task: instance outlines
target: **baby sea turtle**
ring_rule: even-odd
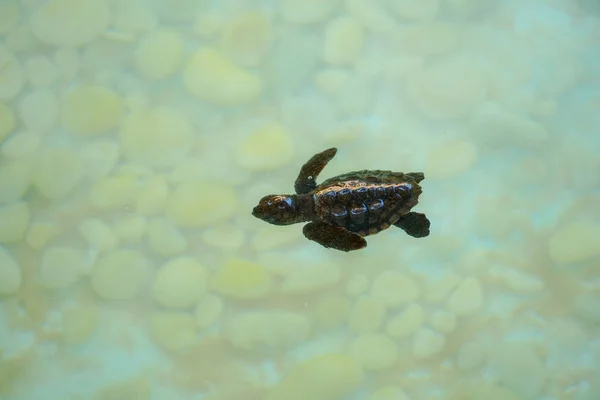
[[[287,225],[297,223],[308,222],[302,230],[305,237],[326,247],[344,251],[358,250],[367,246],[364,236],[373,235],[393,225],[402,229],[409,235],[417,238],[429,236],[430,222],[424,214],[409,211],[417,204],[422,190],[419,184],[424,178],[424,174],[420,172],[405,173],[379,170],[365,170],[351,172],[333,177],[317,185],[316,178],[330,160],[335,156],[337,149],[331,148],[313,156],[301,169],[295,184],[296,194],[270,195],[263,197],[251,213],[256,217],[274,225]]]

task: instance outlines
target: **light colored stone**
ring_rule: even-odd
[[[118,143],[113,140],[99,140],[84,144],[81,150],[83,166],[86,176],[94,181],[109,175],[117,163],[120,151]]]
[[[445,344],[445,336],[429,328],[422,327],[416,331],[413,341],[412,353],[415,358],[420,359],[425,359],[437,353],[442,350]]]
[[[391,385],[386,385],[379,388],[374,391],[368,398],[368,400],[409,400],[408,396],[400,387],[396,385],[390,384]]]
[[[237,209],[238,200],[235,191],[231,186],[224,183],[213,181],[196,181],[192,182],[183,182],[177,187],[171,196],[167,204],[167,216],[178,226],[187,228],[188,227],[202,228],[225,221],[231,217]]]
[[[255,130],[249,135],[240,141],[236,150],[236,160],[239,165],[253,171],[262,171],[275,170],[290,163],[295,155],[295,144],[292,134],[283,126],[278,123],[269,123]]]
[[[4,0],[0,5],[0,35],[6,34],[16,28],[19,22],[21,14],[19,4],[17,0]]]
[[[449,179],[454,178],[470,170],[478,160],[478,149],[476,145],[467,141],[456,141],[458,142],[447,143],[441,146],[432,149],[427,158],[427,169],[428,173],[427,177],[433,179]]]
[[[360,295],[364,293],[368,290],[369,286],[369,279],[366,275],[361,273],[358,273],[351,276],[346,286],[346,293],[351,296],[356,296]]]
[[[267,269],[262,265],[252,261],[236,258],[231,258],[216,270],[211,279],[210,286],[212,290],[225,296],[240,299],[252,299],[265,297],[273,288],[273,280]]]
[[[28,203],[24,201],[17,201],[0,206],[0,233],[0,243],[12,243],[17,242],[24,238],[27,229],[30,221],[30,211]]]
[[[319,326],[325,328],[332,328],[340,326],[347,321],[351,305],[349,299],[340,295],[331,295],[319,300],[315,307],[315,319]]]
[[[24,161],[35,155],[38,151],[43,140],[43,135],[39,133],[30,131],[22,131],[14,133],[5,140],[1,148],[1,152],[4,157],[9,160],[22,160]]]
[[[418,299],[421,293],[421,290],[417,283],[409,277],[399,272],[391,271],[384,271],[374,279],[371,288],[371,293],[373,297],[382,301],[385,306],[394,307],[406,304]]]
[[[323,53],[323,58],[325,62],[334,65],[349,65],[356,61],[362,54],[365,44],[365,36],[364,29],[360,20],[354,17],[344,16],[330,21],[326,28]]]
[[[86,218],[79,224],[78,229],[80,234],[88,244],[91,247],[101,252],[113,249],[118,246],[118,239],[108,224],[100,218]]]
[[[426,56],[437,55],[448,53],[456,49],[459,45],[462,33],[458,25],[451,23],[435,21],[408,25],[399,29],[399,34],[397,38],[399,46],[404,50],[416,55]]]
[[[62,199],[73,191],[83,179],[84,175],[81,157],[69,147],[65,147],[46,148],[37,158],[32,177],[34,186],[44,196],[51,200],[55,200]]]
[[[194,130],[190,121],[185,115],[174,108],[162,106],[149,109],[134,111],[126,117],[121,127],[119,136],[123,154],[128,161],[150,166],[166,166],[175,164],[190,151],[195,141]]]
[[[31,248],[35,250],[39,250],[46,246],[46,244],[60,233],[60,228],[55,224],[47,222],[34,222],[29,228],[26,237],[26,242]]]
[[[381,334],[362,334],[351,342],[349,350],[351,355],[356,358],[359,363],[367,370],[383,370],[391,368],[394,364],[398,356],[398,345],[388,337]]]
[[[153,253],[163,257],[169,257],[183,253],[188,248],[188,241],[181,231],[168,220],[163,218],[151,219],[147,226],[148,242]]]
[[[129,34],[135,34],[149,31],[158,25],[158,19],[156,15],[156,11],[154,7],[149,7],[145,0],[128,0],[126,1],[119,1],[113,4],[113,25],[118,32]]]
[[[235,347],[247,350],[250,350],[266,346],[273,349],[285,349],[300,343],[308,337],[310,326],[310,322],[307,317],[301,314],[285,311],[273,310],[275,311],[250,311],[234,315],[227,325],[227,337]]]
[[[0,190],[0,204],[10,203],[20,199],[28,188],[30,184],[30,168],[25,162],[5,162],[4,165],[0,166],[0,186],[3,190]]]
[[[24,67],[28,79],[32,86],[39,88],[47,87],[51,85],[55,82],[58,75],[58,72],[55,65],[46,56],[41,55],[37,56],[34,56],[25,61]]]
[[[457,325],[457,319],[455,315],[451,312],[447,310],[441,309],[436,309],[431,315],[429,319],[432,327],[438,331],[446,334],[450,333],[454,331]]]
[[[280,12],[284,20],[289,23],[306,24],[312,24],[325,21],[334,11],[340,2],[339,0],[308,0],[301,2],[293,0],[282,0],[278,2]]]
[[[233,106],[247,104],[259,98],[263,90],[261,81],[258,76],[246,70],[239,68],[214,49],[207,48],[198,51],[192,55],[183,73],[184,86],[189,93],[198,98],[217,106]]]
[[[364,378],[361,366],[350,357],[344,354],[327,353],[308,359],[293,367],[265,396],[263,400],[301,400],[312,399],[316,400],[343,399],[353,394],[360,386]]]
[[[147,79],[154,80],[162,79],[170,76],[174,74],[180,66],[182,62],[184,47],[182,35],[177,31],[162,28],[148,33],[142,38],[138,47],[134,53],[134,64],[141,76]]]
[[[388,11],[385,4],[383,3],[366,0],[346,0],[345,3],[346,9],[349,14],[361,20],[362,24],[368,29],[377,33],[387,33],[392,31],[396,25],[394,18]]]
[[[333,286],[339,282],[342,274],[342,268],[338,265],[328,260],[323,262],[316,262],[309,265],[305,265],[298,268],[294,268],[291,273],[284,278],[279,287],[280,292],[287,294],[302,295],[317,292]]]
[[[390,7],[400,17],[407,20],[421,21],[432,20],[438,13],[440,6],[440,0],[422,0],[418,1],[408,0],[391,0]]]
[[[4,246],[0,246],[0,295],[11,295],[17,292],[21,288],[22,280],[22,276],[21,267]]]
[[[220,297],[210,294],[204,294],[200,299],[195,310],[195,316],[198,328],[202,329],[207,328],[214,324],[222,314],[224,306],[224,302]]]
[[[11,133],[14,129],[15,125],[15,115],[12,109],[6,105],[0,102],[0,143],[2,143]]]
[[[403,310],[395,316],[390,319],[386,327],[386,332],[393,337],[407,337],[419,329],[425,320],[425,314],[422,306],[418,304],[414,303],[409,305]]]
[[[169,351],[176,352],[182,351],[186,348],[191,346],[197,342],[196,335],[196,322],[192,315],[188,313],[178,312],[157,312],[150,317],[149,326],[150,335],[158,345]]]
[[[64,311],[62,317],[63,329],[62,336],[64,343],[71,345],[76,345],[84,342],[91,338],[97,329],[99,321],[99,310],[95,306],[89,305],[80,305],[68,310]]]
[[[89,269],[89,263],[84,250],[71,247],[56,246],[47,248],[42,254],[39,269],[39,278],[43,286],[48,289],[55,290],[59,290],[67,288],[75,284]]]
[[[575,299],[573,305],[573,312],[578,316],[590,324],[595,325],[600,324],[600,293],[592,292],[589,292],[578,295]]]
[[[487,349],[480,343],[475,342],[473,343],[465,343],[460,349],[458,354],[457,363],[457,367],[461,370],[473,370],[482,366],[486,359],[487,355]]]
[[[108,252],[99,260],[98,260],[91,273],[91,283],[94,290],[103,298],[109,300],[129,300],[135,298],[141,291],[146,284],[148,280],[151,268],[151,264],[144,254],[139,251],[135,250],[116,249]]]
[[[146,232],[147,224],[147,220],[141,216],[126,216],[117,221],[114,226],[113,229],[120,242],[133,244],[134,243],[139,243]]]
[[[165,207],[169,192],[169,187],[167,177],[163,175],[158,175],[150,178],[140,187],[134,199],[134,207],[138,214],[147,215],[159,214],[163,212]]]
[[[246,240],[246,235],[244,231],[233,226],[227,225],[220,225],[222,226],[210,227],[202,232],[202,240],[208,245],[220,249],[228,251],[234,251],[239,249],[243,245]]]
[[[107,0],[50,0],[40,5],[33,14],[30,20],[32,32],[38,40],[46,44],[56,46],[77,46],[90,42],[101,34],[108,28],[110,21],[110,7]]]
[[[535,353],[531,345],[524,343],[514,342],[516,343],[498,343],[493,349],[490,355],[489,362],[490,371],[500,384],[519,395],[522,398],[532,399],[539,398],[547,378],[547,374],[546,369]]]
[[[437,303],[443,301],[450,292],[461,282],[461,278],[453,272],[449,271],[443,273],[441,276],[430,279],[428,279],[425,285],[425,290],[424,299],[429,302],[433,302]]]
[[[487,98],[488,82],[485,72],[469,60],[456,58],[434,64],[415,71],[408,78],[408,91],[409,97],[417,106],[425,116],[434,119],[454,119],[467,116]]]
[[[266,14],[258,12],[247,12],[238,16],[224,26],[221,38],[221,46],[224,52],[235,62],[243,66],[249,67],[258,65],[264,58],[269,50],[272,38],[272,30],[270,21]]]
[[[19,60],[3,46],[0,46],[0,102],[12,99],[21,91],[25,83],[25,72],[23,67]],[[0,142],[7,134],[2,130],[6,130],[7,121],[2,121],[0,124]]]
[[[99,208],[120,208],[130,206],[137,189],[138,176],[134,173],[130,173],[122,172],[99,179],[92,187],[90,195],[90,200],[93,205]]]
[[[474,313],[482,307],[483,301],[483,290],[479,281],[475,278],[467,278],[460,283],[454,292],[450,297],[448,301],[448,308],[458,316],[472,315]]]
[[[349,315],[348,327],[355,332],[360,333],[372,333],[378,331],[383,321],[386,312],[385,303],[379,299],[371,296],[361,296],[356,301]]]
[[[600,224],[594,222],[589,220],[582,219],[580,220],[571,221],[564,225],[558,227],[548,241],[548,251],[551,258],[556,264],[561,265],[585,261],[600,256],[600,247],[597,240],[600,236]]]
[[[195,258],[188,256],[182,256],[173,259],[164,264],[157,272],[155,278],[153,288],[153,294],[154,298],[160,305],[171,308],[189,308],[197,304],[204,294],[206,290],[208,274],[207,269],[198,262]]]
[[[20,116],[27,129],[36,133],[44,133],[53,129],[58,121],[59,113],[59,104],[55,93],[47,89],[39,89],[28,93],[22,100],[20,104]]]
[[[89,85],[79,85],[68,91],[62,107],[62,123],[71,133],[84,136],[95,135],[105,133],[114,129],[119,125],[125,113],[125,104],[123,100],[119,95],[109,88],[103,86]]]

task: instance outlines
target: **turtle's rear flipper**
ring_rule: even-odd
[[[401,217],[394,225],[402,229],[409,235],[416,238],[419,238],[428,236],[430,232],[430,222],[427,218],[425,214],[413,212],[409,212]]]
[[[313,156],[303,165],[295,182],[295,190],[297,194],[306,194],[316,188],[316,179],[319,174],[331,159],[335,156],[337,149],[335,148],[331,148]]]
[[[349,231],[341,227],[328,224],[324,222],[310,222],[304,226],[303,233],[307,239],[314,241],[327,248],[331,248],[347,252],[361,249],[367,246],[366,240],[361,236],[355,233]]]

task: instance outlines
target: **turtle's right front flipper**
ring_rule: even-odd
[[[303,229],[303,233],[307,239],[314,241],[327,248],[331,248],[347,252],[361,249],[367,246],[366,240],[361,236],[356,233],[347,230],[341,227],[318,221],[314,221],[305,225]]]
[[[294,186],[297,194],[306,194],[316,188],[316,179],[318,175],[332,158],[334,157],[337,151],[337,148],[331,148],[313,156],[303,165],[297,178]]]
[[[425,214],[413,212],[409,212],[399,218],[397,222],[394,223],[395,226],[402,229],[409,235],[416,238],[427,237],[430,233],[430,222]]]

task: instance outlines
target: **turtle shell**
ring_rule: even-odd
[[[406,173],[377,170],[363,170],[346,173],[326,180],[320,184],[312,191],[315,201],[315,216],[320,220],[346,229],[362,236],[375,234],[396,223],[401,216],[407,214],[418,202],[418,198],[422,191],[419,182],[424,179],[423,173]]]

